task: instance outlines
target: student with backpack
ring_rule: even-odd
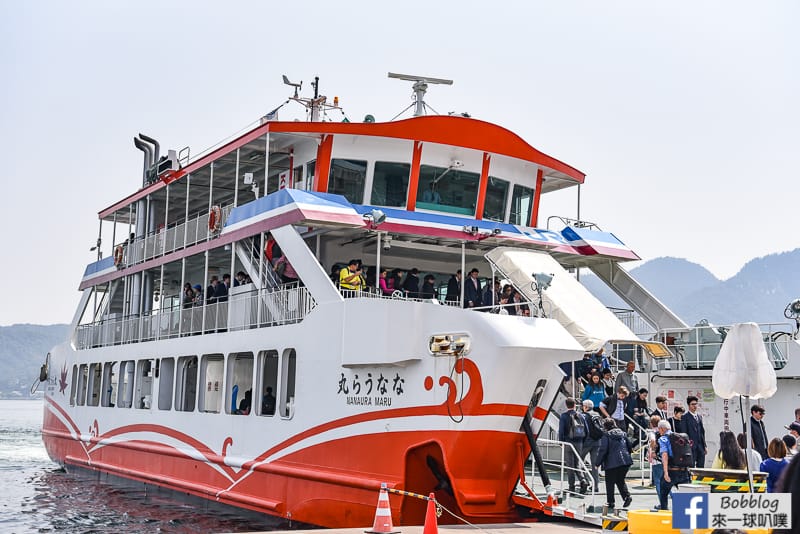
[[[694,460],[692,452],[692,443],[688,435],[671,431],[669,421],[658,421],[657,429],[660,435],[658,439],[659,449],[662,464],[663,472],[659,493],[659,506],[661,510],[669,510],[668,497],[673,487],[690,482],[689,468],[694,466]]]
[[[580,493],[585,494],[588,487],[588,481],[585,473],[578,469],[579,459],[583,457],[583,449],[585,440],[589,433],[589,429],[585,417],[575,409],[576,405],[575,399],[570,397],[565,402],[567,410],[560,415],[558,440],[572,445],[575,451],[570,447],[565,447],[564,459],[567,470],[569,491],[575,493],[575,479],[576,473],[580,484]]]
[[[598,456],[600,441],[604,434],[602,427],[602,419],[598,413],[593,410],[594,406],[592,399],[587,399],[582,402],[583,414],[588,426],[589,432],[584,441],[584,445],[581,457],[585,460],[588,453],[594,484],[594,492],[599,492],[599,483]]]

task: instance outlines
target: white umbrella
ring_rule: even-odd
[[[741,413],[746,439],[748,475],[751,493],[753,490],[752,466],[750,466],[751,446],[751,433],[746,430],[745,415],[749,411],[750,399],[769,398],[777,391],[777,381],[775,371],[768,357],[761,332],[757,323],[736,323],[727,334],[715,363],[712,374],[712,383],[715,393],[722,398],[729,399],[736,395],[746,398],[747,412]]]

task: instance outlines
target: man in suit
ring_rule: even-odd
[[[455,274],[451,276],[448,282],[447,290],[445,300],[448,302],[459,302],[461,295],[461,282],[462,274],[460,268]]]
[[[764,406],[758,405],[753,405],[751,409],[750,425],[753,447],[762,457],[764,459],[768,458],[767,448],[768,440],[763,419],[765,412]]]
[[[662,420],[668,421],[667,406],[667,399],[662,396],[658,396],[655,398],[656,408],[652,411],[651,415],[657,415]]]
[[[685,424],[686,433],[692,441],[692,451],[694,458],[695,467],[703,468],[705,464],[705,457],[707,453],[707,447],[705,437],[705,431],[702,418],[697,411],[698,407],[698,397],[689,395],[687,398],[687,402],[689,413],[683,417]]]
[[[474,308],[482,306],[482,293],[480,281],[478,279],[479,270],[477,268],[473,268],[470,272],[468,277],[464,283],[464,308]]]

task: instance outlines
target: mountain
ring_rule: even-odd
[[[800,270],[800,248],[789,252],[773,254],[751,260],[732,278],[722,281],[717,279],[707,270],[701,266],[683,259],[665,257],[651,260],[631,270],[630,274],[689,325],[693,325],[705,318],[713,324],[729,324],[748,321],[763,323],[784,323],[791,322],[784,317],[783,312],[788,303],[800,297],[800,278],[796,275]],[[629,308],[616,294],[594,275],[582,273],[581,282],[606,306]]]
[[[46,355],[52,347],[66,340],[68,333],[68,325],[43,325],[17,324],[0,328],[0,397],[17,397],[28,398],[31,384],[38,378],[40,366],[45,362]]]

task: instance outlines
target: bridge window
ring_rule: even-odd
[[[396,207],[402,207],[406,206],[407,192],[411,165],[406,163],[376,162],[374,169],[374,175],[370,203],[374,205]]]
[[[533,189],[518,185],[514,185],[512,199],[511,212],[509,222],[512,224],[528,226],[530,223],[532,213],[534,194]]]
[[[509,182],[501,179],[489,176],[485,196],[484,211],[482,217],[485,220],[489,220],[503,222],[505,218],[506,206],[509,187]]]
[[[343,196],[352,203],[360,205],[363,201],[364,189],[367,167],[367,162],[359,160],[339,159],[332,159],[331,164],[328,189],[328,193],[339,194]]]
[[[450,168],[437,167],[421,164],[416,207],[422,209],[426,209],[462,215],[474,216],[480,175],[476,173],[462,171]]]

